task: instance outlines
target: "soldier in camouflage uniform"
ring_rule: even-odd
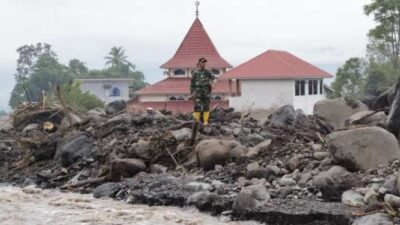
[[[194,102],[194,111],[193,116],[196,122],[200,121],[201,112],[203,112],[203,124],[208,126],[208,122],[210,111],[210,103],[211,91],[212,91],[215,78],[209,70],[205,69],[205,67],[207,60],[204,58],[200,58],[197,65],[198,68],[192,73],[192,77],[191,82],[190,89]]]

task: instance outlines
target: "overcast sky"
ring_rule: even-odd
[[[61,62],[66,64],[71,58],[77,58],[87,63],[87,67],[100,69],[104,67],[104,57],[112,46],[123,46],[130,60],[136,64],[138,69],[144,72],[148,82],[153,83],[163,78],[159,66],[168,60],[173,55],[195,18],[194,0],[0,0],[0,75],[2,80],[0,84],[0,109],[8,109],[8,101],[10,93],[15,83],[14,78],[17,57],[16,50],[19,46],[39,42],[46,42],[52,45]],[[368,31],[374,24],[372,19],[363,14],[362,7],[371,0],[200,0],[200,18],[208,33],[222,56],[234,66],[238,65],[269,49],[286,50],[333,74],[339,66],[352,56],[361,57],[365,55],[366,35]]]

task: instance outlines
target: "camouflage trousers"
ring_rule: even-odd
[[[206,112],[210,111],[210,101],[211,93],[208,91],[202,90],[198,90],[193,92],[194,96],[193,95],[194,105],[194,112]]]

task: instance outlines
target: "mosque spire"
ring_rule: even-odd
[[[197,1],[195,2],[196,8],[196,18],[198,18],[199,14],[199,8],[198,10],[200,3],[201,2]]]

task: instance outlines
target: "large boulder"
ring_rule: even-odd
[[[152,149],[151,148],[150,141],[142,139],[139,139],[139,141],[135,143],[132,144],[126,153],[128,157],[136,157],[141,159],[148,160],[150,159],[153,153]]]
[[[62,129],[67,128],[74,125],[79,123],[83,121],[77,116],[78,115],[72,113],[68,113],[69,117],[67,116],[65,116],[63,120],[61,122],[60,128]]]
[[[225,163],[229,159],[231,150],[241,144],[235,141],[231,141],[212,139],[207,139],[209,140],[204,140],[198,143],[195,149],[195,151],[199,165],[204,169],[208,170],[209,169],[213,169],[215,165],[219,164],[221,165]]]
[[[85,133],[79,132],[72,132],[60,140],[57,145],[55,156],[55,160],[59,160],[63,166],[68,166],[72,164],[78,160],[88,155],[93,149],[93,144],[91,139],[87,137]]]
[[[271,115],[270,124],[272,126],[278,126],[293,125],[294,123],[296,113],[292,105],[286,105],[281,107],[277,110]]]
[[[121,179],[121,177],[131,177],[137,174],[138,173],[146,170],[146,166],[144,162],[142,160],[138,159],[128,158],[124,158],[126,159],[115,159],[111,164],[111,179],[115,181],[117,181]]]
[[[365,127],[354,129],[334,132],[328,135],[326,139],[326,144],[334,158],[340,164],[353,171],[361,169],[365,171],[372,168],[375,168],[382,164],[387,164],[394,160],[399,159],[400,161],[400,151],[398,143],[395,137],[387,131],[379,127]]]
[[[382,111],[378,112],[370,111],[360,111],[350,116],[345,122],[345,126],[359,125],[378,126],[384,126],[386,122],[387,117],[385,113]]]
[[[344,168],[340,166],[334,166],[327,171],[325,171],[320,173],[315,177],[313,182],[316,187],[320,189],[322,193],[324,198],[328,200],[339,201],[341,200],[342,193],[347,190],[351,189],[352,187],[356,187],[361,186],[361,180],[353,174],[349,172]]]
[[[188,139],[190,139],[192,134],[192,130],[188,128],[181,128],[183,129],[175,130],[171,131],[172,136],[178,141],[190,140]]]
[[[97,187],[92,191],[93,195],[94,198],[109,197],[113,197],[121,188],[119,184],[117,183],[111,182],[107,182]]]
[[[330,99],[318,101],[314,106],[313,112],[314,114],[323,118],[331,125],[336,129],[337,129],[343,126],[346,119],[352,115],[357,112],[362,111],[368,110],[367,106],[359,101],[357,101],[352,104],[348,103],[345,99],[339,98],[337,99]]]
[[[393,221],[390,218],[387,214],[383,213],[373,213],[375,214],[371,214],[360,217],[355,220],[352,224],[353,225],[394,225]]]
[[[126,109],[127,105],[127,103],[123,100],[119,100],[111,102],[106,105],[105,110],[106,114],[111,115],[115,114],[122,111]]]
[[[400,86],[398,83],[396,86],[396,92],[395,97],[393,102],[390,106],[390,110],[389,114],[387,118],[386,125],[387,130],[394,134],[396,137],[396,139],[399,135],[400,131]]]

